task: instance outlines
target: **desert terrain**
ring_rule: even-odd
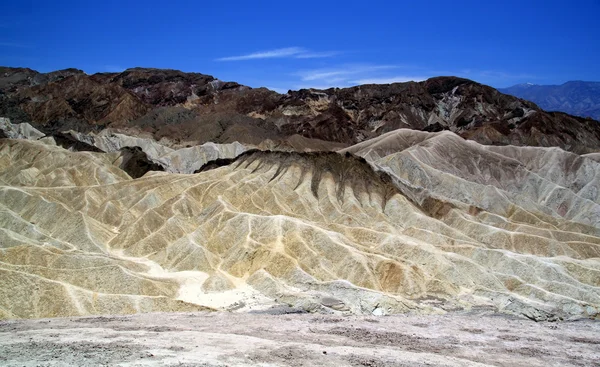
[[[0,128],[0,364],[11,366],[149,365],[196,366],[295,365],[316,366],[587,366],[600,364],[600,128],[597,121],[543,110],[533,104],[465,79],[449,77],[432,78],[427,81],[279,93],[224,82],[207,75],[155,69],[129,69],[121,73],[86,74],[74,68],[46,74],[27,69],[4,68],[0,80]]]
[[[4,321],[0,323],[0,364],[4,366],[254,366],[570,366],[600,366],[600,323],[589,320],[553,323],[538,323],[483,310],[442,315],[402,315],[375,317],[308,314],[294,314],[292,309],[273,308],[257,313],[155,313],[126,316],[107,316]]]

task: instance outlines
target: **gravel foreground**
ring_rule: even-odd
[[[600,366],[600,322],[589,320],[571,322],[541,323],[494,314],[458,313],[443,315],[402,315],[378,317],[324,315],[316,314],[263,314],[218,312],[214,313],[158,313],[134,315],[0,321],[0,365],[5,366],[289,366],[583,366]]]

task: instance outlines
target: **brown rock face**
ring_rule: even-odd
[[[177,70],[159,69],[133,68],[116,75],[109,80],[109,84],[118,84],[135,95],[146,103],[155,106],[171,106],[185,103],[190,98],[206,96],[217,90],[239,88],[247,88],[235,83],[226,83],[216,80],[214,77],[197,73],[185,73]]]
[[[423,82],[396,83],[387,85],[365,85],[341,89],[289,91],[285,96],[263,88],[254,89],[231,82],[223,82],[208,75],[171,70],[136,68],[119,73],[103,73],[88,75],[79,70],[70,69],[44,74],[21,68],[0,68],[0,115],[11,118],[12,122],[30,122],[47,131],[60,131],[71,129],[86,131],[108,127],[153,134],[155,138],[182,141],[229,143],[236,140],[243,143],[258,144],[264,141],[285,142],[293,136],[351,145],[399,128],[407,128],[432,132],[450,130],[465,138],[492,145],[517,145],[556,146],[580,153],[592,152],[600,149],[600,127],[597,121],[563,114],[545,112],[533,103],[503,94],[490,87],[457,77],[436,77]]]
[[[490,87],[464,79],[449,77],[437,77],[418,83],[413,82],[384,85],[365,85],[343,89],[329,89],[324,91],[304,90],[294,92],[279,110],[286,111],[293,109],[301,112],[295,117],[298,122],[283,126],[306,136],[317,136],[322,139],[355,143],[400,128],[407,128],[434,132],[444,130],[450,130],[462,136],[485,144],[551,146],[559,146],[569,150],[587,151],[597,149],[600,138],[600,129],[597,121],[576,117],[561,113],[548,113],[540,109],[533,103],[505,95]]]

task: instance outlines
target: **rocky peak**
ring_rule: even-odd
[[[134,68],[118,73],[102,73],[87,75],[78,69],[68,69],[42,75],[30,69],[4,68],[0,70],[0,114],[17,122],[31,122],[40,126],[52,125],[57,129],[64,129],[65,124],[85,130],[85,126],[106,126],[139,130],[176,141],[193,139],[200,143],[208,141],[227,143],[237,140],[254,145],[266,139],[277,141],[296,136],[335,143],[352,144],[401,128],[431,131],[450,130],[464,137],[491,144],[558,146],[567,149],[588,152],[600,149],[600,128],[598,124],[563,114],[546,113],[533,103],[501,93],[495,89],[467,79],[447,76],[433,78],[420,82],[363,85],[347,88],[303,89],[282,95],[264,88],[253,89],[234,82],[224,82],[209,75],[166,69]],[[40,80],[36,86],[30,81],[36,78]]]

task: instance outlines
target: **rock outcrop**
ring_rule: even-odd
[[[577,153],[591,153],[600,149],[600,126],[597,121],[556,112],[548,113],[532,103],[499,92],[492,88],[469,80],[453,77],[439,77],[420,82],[397,83],[386,85],[363,85],[344,89],[334,88],[323,90],[306,89],[280,94],[264,88],[253,89],[231,82],[224,82],[207,75],[169,70],[134,68],[123,72],[88,75],[73,69],[43,74],[28,69],[2,68],[0,75],[0,116],[11,118],[14,123],[28,122],[45,133],[73,130],[83,133],[98,132],[108,127],[128,135],[149,135],[155,140],[166,139],[181,146],[202,144],[208,142],[224,144],[236,142],[257,146],[268,140],[284,147],[293,137],[302,136],[307,150],[322,150],[323,141],[349,146],[400,128],[406,128],[432,132],[448,130],[466,138],[488,145],[555,146]]]
[[[0,118],[0,138],[20,139],[37,140],[42,138],[46,136],[45,134],[36,129],[28,123],[22,123],[13,125],[8,118]]]
[[[125,149],[136,149],[145,154],[147,160],[154,165],[157,169],[175,173],[193,173],[208,162],[217,159],[234,158],[249,148],[237,142],[229,144],[216,144],[210,142],[200,145],[177,149],[173,149],[167,146],[161,144],[151,139],[135,137],[104,130],[98,134],[84,134],[74,131],[70,131],[65,135],[69,135],[74,141],[78,141],[97,148],[101,151],[109,153],[114,152],[121,151]]]
[[[140,177],[149,171],[164,171],[176,173],[193,173],[198,170],[208,162],[218,159],[230,159],[236,157],[249,148],[237,142],[229,144],[222,144],[206,143],[201,145],[178,149],[174,149],[147,138],[142,138],[115,133],[105,130],[97,134],[92,133],[86,134],[75,131],[57,132],[47,136],[27,123],[13,124],[6,118],[0,118],[0,138],[35,140],[43,139],[46,144],[57,145],[72,151],[82,151],[112,153],[120,153],[120,167],[134,178]]]

